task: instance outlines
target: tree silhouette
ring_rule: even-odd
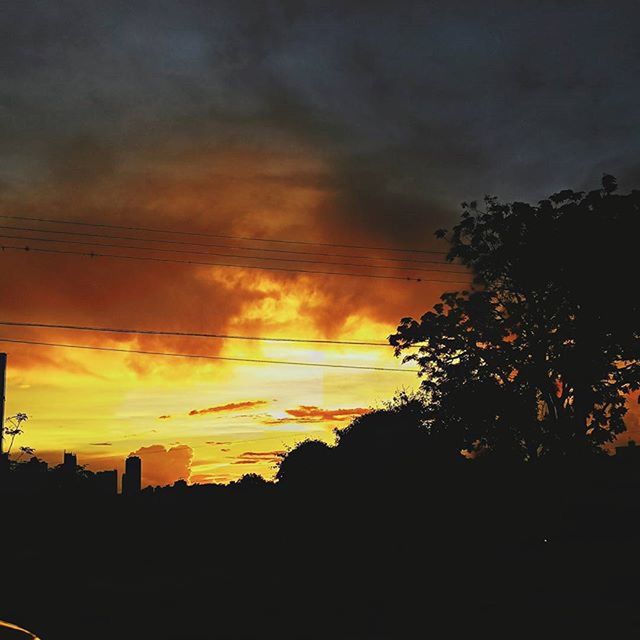
[[[22,446],[18,449],[20,450],[20,454],[16,460],[16,462],[19,462],[24,455],[25,457],[25,455],[34,457],[35,451],[35,449],[31,447],[26,446]]]
[[[421,395],[401,392],[379,409],[373,410],[355,418],[347,427],[335,429],[336,443],[333,447],[318,440],[306,440],[300,443],[282,457],[276,477],[282,483],[304,487],[315,484],[347,483],[351,485],[370,486],[377,483],[401,482],[407,479],[413,479],[425,471],[425,461],[432,470],[456,460],[461,460],[460,450],[451,441],[448,433],[437,434],[428,431],[427,422],[430,412]]]
[[[10,454],[16,437],[24,433],[22,426],[23,423],[29,419],[26,413],[17,413],[16,415],[6,418],[5,422],[7,426],[3,426],[4,435],[10,436],[10,441],[7,454]]]
[[[451,232],[449,260],[458,260],[473,271],[475,286],[472,292],[449,293],[419,320],[403,318],[396,333],[389,338],[398,355],[415,346],[417,350],[403,359],[418,362],[428,405],[427,425],[432,433],[448,432],[459,447],[475,452],[488,452],[522,460],[533,460],[550,454],[565,455],[599,451],[625,429],[624,419],[628,394],[640,387],[639,306],[635,291],[635,248],[640,228],[640,191],[618,196],[616,178],[604,176],[601,189],[585,193],[565,190],[534,205],[517,202],[506,204],[487,196],[483,210],[476,203],[462,204],[462,219]],[[436,235],[447,237],[443,229]]]
[[[276,474],[276,479],[283,484],[296,485],[301,488],[315,485],[327,478],[334,464],[334,448],[319,440],[307,439],[298,444],[290,451],[283,455]]]
[[[229,484],[244,491],[252,491],[261,490],[268,486],[269,482],[262,476],[256,473],[246,473],[239,479]]]
[[[337,442],[336,446],[338,463],[345,476],[360,477],[367,482],[378,476],[385,468],[387,480],[390,475],[398,480],[417,471],[423,471],[425,462],[432,466],[460,457],[459,451],[443,438],[439,438],[426,427],[429,411],[420,395],[401,392],[381,408],[357,417],[347,427],[335,430]]]

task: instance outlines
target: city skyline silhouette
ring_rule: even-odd
[[[391,640],[428,637],[632,637],[640,631],[635,547],[640,516],[640,310],[636,279],[640,213],[639,4],[631,0],[561,3],[551,0],[320,2],[316,0],[111,2],[9,0],[0,7],[0,503],[1,515],[0,640]]]

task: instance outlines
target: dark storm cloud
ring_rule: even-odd
[[[325,3],[303,2],[83,2],[6,2],[0,44],[2,87],[0,96],[2,173],[0,179],[5,189],[53,180],[95,180],[150,161],[144,157],[151,148],[168,158],[186,148],[233,144],[264,149],[310,149],[326,160],[328,197],[323,212],[347,234],[393,235],[395,242],[405,241],[401,231],[406,223],[409,238],[418,230],[439,224],[457,201],[495,191],[508,197],[539,197],[558,187],[592,185],[603,170],[622,173],[633,170],[640,110],[637,2],[572,2],[377,2]]]

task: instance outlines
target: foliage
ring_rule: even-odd
[[[429,415],[429,411],[422,394],[401,392],[380,409],[374,410],[356,418],[346,427],[335,431],[338,451],[340,461],[346,469],[355,469],[357,473],[370,475],[378,473],[384,468],[396,475],[405,473],[408,465],[417,464],[422,468],[426,459],[432,464],[451,458],[452,449],[441,439],[436,438],[434,433],[430,433],[426,426]]]
[[[373,410],[356,418],[346,427],[335,430],[336,444],[332,447],[318,440],[304,440],[283,456],[276,476],[277,480],[302,486],[320,482],[357,483],[371,484],[379,481],[388,482],[391,478],[401,480],[423,473],[427,461],[431,469],[461,458],[459,450],[455,450],[446,438],[439,438],[429,432],[426,426],[429,413],[421,394],[409,394],[401,392],[379,409]]]
[[[9,454],[13,446],[16,437],[24,433],[22,426],[23,423],[29,419],[26,413],[18,413],[13,416],[7,417],[4,424],[8,426],[3,426],[4,435],[10,436],[10,443],[7,452]]]
[[[458,260],[473,271],[475,286],[471,292],[449,293],[419,320],[404,318],[390,341],[398,354],[419,365],[428,404],[427,425],[431,433],[448,433],[457,446],[473,452],[489,452],[516,459],[532,460],[550,454],[564,455],[598,451],[625,429],[624,419],[628,394],[640,387],[638,299],[635,293],[635,254],[640,218],[640,191],[617,196],[615,178],[604,176],[601,190],[584,193],[565,190],[534,205],[517,202],[506,204],[487,196],[484,211],[475,203],[463,204],[462,218],[450,235],[449,261]]]
[[[242,475],[242,477],[236,481],[230,483],[231,485],[241,489],[249,491],[262,489],[266,487],[270,484],[264,477],[256,473],[247,473]]]
[[[297,483],[301,485],[313,484],[326,476],[333,466],[333,448],[320,440],[306,439],[284,454],[279,464],[276,479],[281,482],[288,483]]]

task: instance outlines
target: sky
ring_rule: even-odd
[[[454,222],[461,202],[492,193],[504,199],[537,200],[562,188],[595,189],[603,171],[617,176],[623,191],[639,185],[640,75],[639,9],[637,2],[544,1],[338,2],[155,1],[120,2],[7,0],[0,10],[0,214],[226,235],[403,249],[442,250],[433,231]],[[29,445],[50,462],[59,462],[62,450],[73,450],[90,469],[121,468],[125,455],[141,455],[145,483],[231,481],[250,471],[272,476],[278,453],[307,436],[332,441],[332,429],[418,383],[414,374],[196,360],[0,343],[9,356],[7,415],[25,411],[30,417],[16,446]],[[421,315],[450,287],[444,284],[170,263],[124,261],[45,253],[5,251],[0,252],[0,320],[340,340],[384,341],[402,317]],[[386,348],[100,334],[3,327],[0,335],[7,338],[246,358],[400,367]],[[56,238],[57,225],[0,219],[0,234]],[[414,256],[418,254],[323,248],[349,256]],[[252,264],[322,270],[323,265],[253,260]],[[32,246],[81,249],[79,245],[29,242]],[[638,417],[631,415],[628,426],[640,432]],[[105,235],[105,229],[65,227]],[[374,274],[401,273],[376,267]]]

